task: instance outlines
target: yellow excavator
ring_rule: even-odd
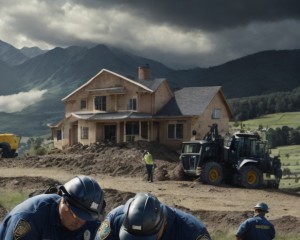
[[[21,137],[15,134],[11,133],[0,133],[0,159],[1,157],[6,158],[13,158],[18,156],[18,154],[17,152],[20,145]]]

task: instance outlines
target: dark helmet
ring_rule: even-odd
[[[150,153],[147,149],[143,151],[143,157],[145,157],[145,155]]]
[[[62,186],[60,188],[65,199],[69,204],[71,209],[79,218],[87,221],[91,221],[99,219],[105,207],[104,194],[101,188],[97,182],[90,177],[81,175],[82,176],[77,176],[66,183]]]
[[[119,236],[120,240],[133,240],[137,239],[152,240],[156,240],[159,232],[162,227],[163,227],[165,218],[163,208],[160,203],[158,199],[154,196],[146,193],[138,193],[134,198],[129,200],[127,204],[128,206],[127,212],[125,214],[125,218],[122,226],[120,230]]]
[[[268,212],[269,209],[267,204],[262,202],[260,202],[256,204],[254,208],[254,209],[258,209],[264,212],[268,213],[269,211]]]

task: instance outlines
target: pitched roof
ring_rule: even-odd
[[[154,92],[155,92],[160,85],[165,81],[167,80],[163,78],[156,78],[158,79],[144,80],[136,80],[136,82],[138,82],[146,87],[150,89]]]
[[[111,71],[106,69],[102,69],[102,70],[89,80],[78,88],[62,99],[62,101],[65,101],[70,97],[80,90],[86,86],[91,82],[97,77],[104,72],[106,72],[112,74],[132,83],[142,88],[146,91],[153,92],[162,84],[162,82],[166,81],[166,79],[161,78],[150,80],[136,80],[130,79],[117,73]]]
[[[174,91],[174,96],[157,114],[157,116],[192,116],[201,115],[210,103],[215,95],[220,91],[225,101],[225,104],[229,105],[228,104],[221,90],[221,86],[215,86],[211,87],[190,87],[184,88],[175,92]],[[231,113],[229,106],[228,107],[230,112]]]

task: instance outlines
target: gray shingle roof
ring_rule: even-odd
[[[155,78],[157,79],[145,80],[134,80],[137,82],[152,90],[152,91],[156,91],[157,88],[165,81],[166,81],[166,79],[160,78]]]
[[[221,88],[220,86],[215,86],[211,87],[190,87],[184,88],[175,92],[174,91],[174,96],[155,116],[192,116],[201,115],[207,107],[217,93]]]

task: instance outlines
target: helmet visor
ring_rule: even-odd
[[[69,197],[65,195],[64,196],[64,197],[68,204],[72,212],[79,218],[86,221],[93,221],[98,219],[99,217],[100,216],[96,213],[98,212],[93,212],[90,210],[83,207],[77,203]]]

